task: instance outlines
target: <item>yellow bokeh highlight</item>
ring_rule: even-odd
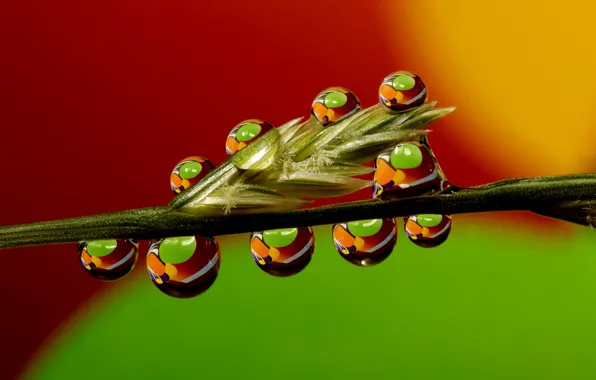
[[[382,12],[394,40],[396,58],[411,65],[410,69],[420,74],[430,88],[431,100],[439,100],[441,105],[454,105],[458,109],[449,117],[452,134],[472,156],[485,162],[505,177],[527,175],[547,175],[596,170],[596,1],[480,1],[465,0],[445,1],[418,0],[385,3]],[[394,34],[396,22],[402,24],[400,35]]]

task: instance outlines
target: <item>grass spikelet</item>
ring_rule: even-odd
[[[340,121],[324,127],[312,116],[304,122],[302,118],[293,119],[276,129],[269,131],[235,154],[217,169],[218,173],[211,173],[175,199],[171,204],[184,212],[195,214],[211,214],[219,210],[228,214],[248,212],[259,207],[265,210],[298,208],[305,203],[299,199],[327,198],[348,194],[372,185],[370,181],[352,177],[370,173],[374,170],[361,164],[373,161],[378,155],[393,145],[408,141],[417,140],[428,133],[424,128],[451,112],[453,108],[434,108],[437,102],[430,102],[403,113],[391,113],[381,104],[360,110]],[[282,206],[281,201],[287,202]]]
[[[308,201],[282,194],[270,188],[241,182],[237,182],[230,185],[226,185],[206,197],[200,206],[193,209],[191,213],[195,215],[228,215],[232,213],[237,214],[243,214],[259,212],[292,210],[311,203]]]

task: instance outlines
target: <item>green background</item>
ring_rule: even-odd
[[[517,231],[501,226],[490,226],[490,219],[467,218],[459,223],[456,216],[452,235],[443,246],[433,249],[418,248],[407,240],[400,222],[398,243],[391,257],[376,267],[360,268],[346,262],[333,249],[329,226],[315,228],[317,249],[311,263],[302,273],[290,278],[273,278],[258,269],[247,249],[248,235],[220,239],[223,255],[219,278],[208,292],[191,300],[172,299],[160,293],[144,273],[144,260],[140,260],[135,274],[95,300],[58,333],[55,340],[40,354],[26,379],[128,379],[201,378],[210,379],[556,379],[576,380],[596,378],[595,341],[596,235],[593,229],[575,227],[549,237],[532,228]]]

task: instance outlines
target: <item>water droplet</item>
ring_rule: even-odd
[[[311,227],[298,227],[296,228],[291,228],[254,232],[251,235],[250,242],[251,252],[255,261],[260,268],[267,273],[279,277],[287,277],[301,272],[310,262],[314,252],[315,244],[314,233]]]
[[[138,241],[131,239],[122,239],[118,240],[112,239],[104,240],[87,241],[79,243],[78,250],[80,261],[84,269],[91,275],[99,280],[108,281],[113,281],[121,279],[130,273],[134,267],[138,256]]]
[[[375,167],[373,191],[373,197],[385,199],[398,198],[429,193],[447,188],[448,183],[429,145],[425,137],[418,141],[399,144],[393,148],[379,155],[375,162]]]
[[[397,239],[396,219],[392,218],[365,220],[335,224],[332,229],[332,233],[335,246],[340,255],[346,260],[351,263],[360,266],[372,266],[380,263],[389,257],[395,246]]]
[[[406,234],[410,240],[417,245],[424,248],[431,248],[439,246],[446,241],[451,231],[452,225],[451,216],[447,215],[425,214],[420,214],[405,218],[405,230]]]
[[[196,296],[204,292],[212,286],[216,279],[219,271],[221,259],[219,244],[213,237],[190,236],[188,237],[173,237],[152,241],[147,256],[147,268],[150,277],[159,290],[168,295],[178,298],[188,298]]]
[[[312,114],[323,126],[327,126],[342,120],[356,112],[361,108],[359,100],[354,93],[347,89],[342,87],[331,87],[318,94],[313,103],[311,109]]]
[[[391,74],[384,79],[379,89],[379,101],[388,108],[393,111],[403,112],[421,105],[427,100],[428,94],[426,86],[423,82],[420,77],[415,74],[405,71],[399,71]]]
[[[182,192],[201,180],[203,178],[216,167],[212,162],[205,158],[200,156],[192,156],[184,159],[177,164],[170,175],[170,184],[173,191],[177,194]]]
[[[244,148],[261,136],[275,127],[273,125],[265,121],[257,119],[250,119],[242,122],[235,126],[228,135],[226,142],[226,151],[229,156]]]

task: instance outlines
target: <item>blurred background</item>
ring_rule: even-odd
[[[376,103],[379,83],[391,72],[405,68],[419,74],[429,87],[430,99],[458,110],[433,125],[430,142],[449,180],[464,187],[510,177],[595,172],[596,152],[588,143],[596,140],[596,49],[594,45],[596,4],[588,2],[530,1],[327,1],[151,0],[57,1],[12,0],[0,2],[0,148],[0,224],[6,225],[165,204],[173,197],[168,183],[170,170],[181,158],[200,154],[219,164],[226,159],[224,143],[229,130],[241,120],[260,117],[276,125],[309,113],[311,101],[325,87],[341,85],[355,92],[365,107]],[[398,245],[390,258],[376,267],[358,268],[341,259],[332,246],[329,226],[316,227],[317,247],[311,264],[299,275],[281,280],[260,272],[249,254],[247,234],[220,239],[223,256],[219,278],[208,292],[191,300],[168,299],[151,284],[141,259],[132,275],[115,284],[100,283],[84,272],[77,258],[75,244],[6,250],[2,252],[0,378],[59,379],[207,378],[212,379],[595,379],[596,329],[596,238],[595,231],[521,213],[455,216],[451,238],[437,249],[425,250],[410,244],[400,224]]]

